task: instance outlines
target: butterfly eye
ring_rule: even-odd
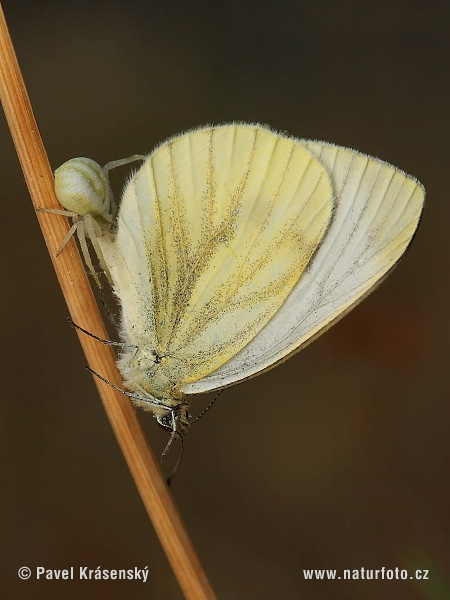
[[[173,427],[172,420],[172,414],[169,412],[162,415],[157,415],[156,418],[158,424],[160,428],[166,431],[172,431]]]

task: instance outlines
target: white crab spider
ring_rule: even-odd
[[[117,211],[117,206],[109,183],[108,170],[139,160],[145,160],[144,155],[134,155],[127,158],[109,162],[103,168],[93,160],[81,157],[71,159],[61,165],[55,172],[55,192],[58,200],[65,209],[41,209],[41,211],[70,217],[73,224],[64,238],[56,255],[58,256],[72,236],[76,231],[84,260],[97,285],[101,287],[100,281],[92,263],[87,245],[86,238],[90,240],[97,256],[101,267],[110,281],[111,277],[97,238],[108,233]]]

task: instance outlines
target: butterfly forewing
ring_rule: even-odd
[[[157,367],[167,380],[167,386],[181,387],[204,378],[239,353],[276,314],[299,279],[323,239],[329,225],[333,208],[333,189],[326,167],[295,140],[279,136],[267,129],[255,126],[232,125],[198,130],[173,139],[156,149],[126,186],[119,213],[116,235],[104,251],[122,307],[122,329],[125,340],[154,352],[165,360]]]

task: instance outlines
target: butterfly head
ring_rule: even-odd
[[[160,427],[165,430],[180,434],[186,434],[190,424],[189,419],[189,415],[187,410],[187,406],[183,404],[175,407],[164,412],[155,414],[155,416]]]

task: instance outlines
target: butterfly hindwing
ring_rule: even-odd
[[[335,197],[335,206],[331,223],[317,252],[285,302],[265,327],[250,341],[248,345],[217,370],[200,381],[185,386],[184,391],[188,393],[203,392],[241,381],[273,366],[304,346],[357,303],[389,272],[407,248],[418,225],[424,201],[424,188],[413,178],[388,164],[355,151],[325,143],[300,140],[304,147],[318,159],[330,175]]]

